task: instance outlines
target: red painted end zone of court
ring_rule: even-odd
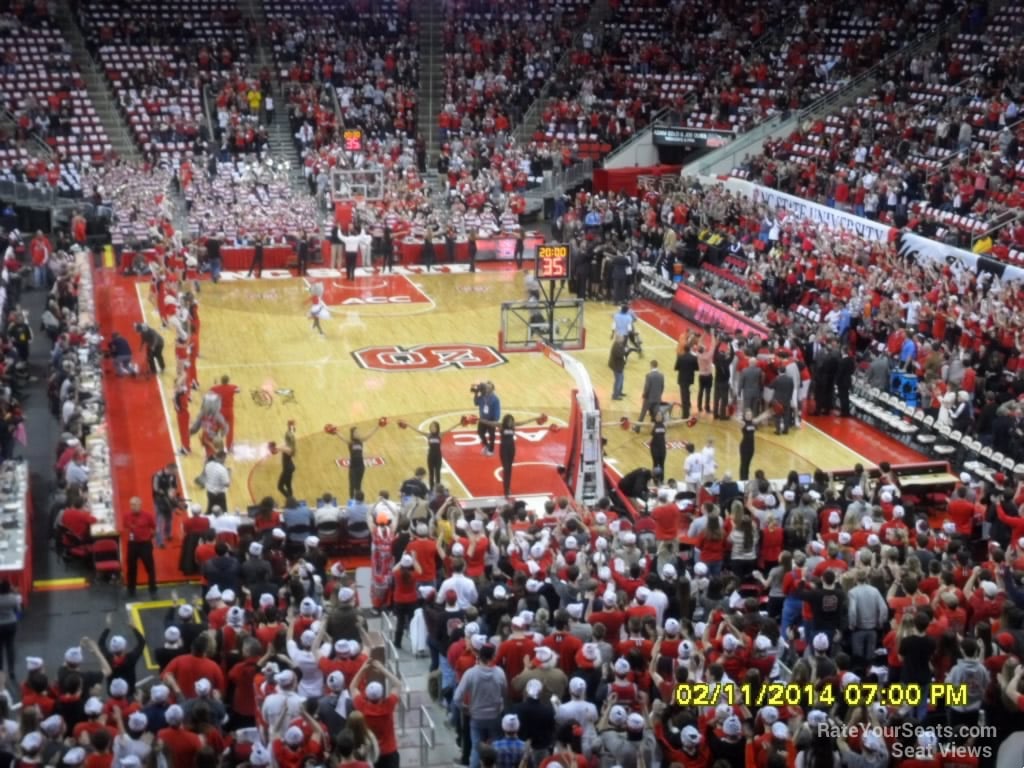
[[[351,307],[381,305],[423,304],[430,303],[429,297],[425,294],[404,275],[388,275],[357,277],[353,282],[333,277],[327,278],[308,278],[311,284],[324,286],[323,298],[326,305],[334,307]]]
[[[549,427],[528,426],[516,429],[516,452],[513,466],[511,496],[562,494],[566,492],[565,483],[557,468],[566,462],[570,432],[566,427],[553,432]],[[498,445],[493,456],[484,456],[477,431],[448,432],[443,436],[442,449],[444,459],[472,497],[503,496],[501,466]]]

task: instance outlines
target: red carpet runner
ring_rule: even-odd
[[[105,366],[105,385],[107,417],[110,430],[114,496],[118,527],[124,530],[123,520],[133,496],[140,496],[146,509],[152,511],[151,477],[158,469],[174,459],[173,446],[157,379],[146,375],[137,377],[117,377],[109,366]],[[118,276],[110,270],[96,269],[95,276],[97,318],[103,337],[108,340],[115,330],[126,338],[133,348],[137,348],[137,336],[132,325],[143,320],[135,280]],[[179,517],[175,522],[175,540],[155,552],[158,582],[177,582],[187,578],[179,571],[181,521]],[[194,492],[189,479],[183,477],[183,486],[186,496]],[[173,348],[169,354],[165,351],[165,362],[174,365]],[[139,581],[143,584],[144,576],[140,565]]]

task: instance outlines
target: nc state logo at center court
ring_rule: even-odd
[[[407,347],[394,345],[363,348],[352,352],[354,359],[364,369],[387,372],[404,371],[435,371],[449,368],[464,369],[492,368],[506,363],[507,359],[491,346],[474,344],[426,344]]]

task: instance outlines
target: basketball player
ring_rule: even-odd
[[[220,397],[220,412],[227,426],[226,447],[229,452],[233,450],[235,433],[234,420],[234,404],[235,396],[241,391],[239,387],[230,383],[230,377],[225,375],[220,378],[220,383],[210,388],[210,392]]]
[[[432,489],[437,487],[441,480],[441,470],[443,461],[441,447],[443,434],[451,431],[456,425],[442,431],[437,421],[431,421],[426,432],[413,428],[413,430],[427,439],[428,448],[427,463],[429,486]],[[403,422],[399,422],[400,426],[407,425]]]
[[[347,438],[337,432],[333,433],[349,447],[349,500],[354,499],[356,492],[362,490],[362,480],[365,472],[364,449],[365,443],[374,436],[382,425],[387,423],[383,418],[376,426],[365,435],[361,435],[356,426],[351,427]]]
[[[499,423],[492,426],[500,426],[500,436],[499,449],[502,472],[503,493],[506,498],[511,498],[511,481],[516,449],[516,422],[513,414],[506,414]],[[543,415],[522,423],[521,427],[533,423],[543,423],[547,417]]]
[[[190,439],[191,435],[190,428],[191,423],[189,410],[190,392],[184,377],[179,375],[175,383],[174,400],[180,443],[179,454],[185,456],[190,455]]]
[[[296,424],[295,420],[289,420],[284,438],[284,444],[280,449],[282,456],[282,467],[277,486],[279,492],[285,499],[294,497],[292,481],[295,472],[296,438]]]

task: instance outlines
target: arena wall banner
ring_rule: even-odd
[[[911,233],[901,233],[899,243],[899,248],[901,256],[913,258],[917,261],[932,261],[951,268],[954,272],[969,271],[977,273],[988,272],[1002,281],[1024,281],[1024,270],[989,257],[951,246]]]
[[[892,228],[887,225],[790,195],[743,180],[730,178],[723,182],[727,188],[744,196],[756,203],[763,204],[773,208],[783,208],[802,220],[808,220],[834,228],[848,230],[869,241],[888,242],[892,236]]]
[[[698,129],[681,126],[672,126],[656,125],[653,129],[653,143],[657,146],[680,146],[697,149],[710,149],[722,147],[731,142],[735,135],[732,131],[724,131],[709,129]]]
[[[728,306],[719,302],[702,292],[681,283],[677,286],[671,305],[672,310],[684,318],[706,330],[716,328],[731,335],[739,328],[746,334],[753,333],[762,338],[770,336],[768,329]]]

